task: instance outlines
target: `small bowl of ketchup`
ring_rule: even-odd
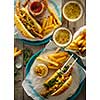
[[[29,7],[29,11],[33,16],[37,16],[43,13],[44,9],[44,5],[41,1],[40,3],[38,0],[36,1],[30,2]]]

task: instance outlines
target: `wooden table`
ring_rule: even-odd
[[[22,81],[24,80],[25,76],[25,66],[23,65],[21,69],[18,70],[18,74],[15,76],[14,81],[15,86],[14,89],[14,100],[33,100],[31,98],[27,96],[27,95],[24,91],[22,87]],[[73,35],[75,32],[76,31],[80,28],[78,27],[80,27],[86,24],[86,18],[85,9],[84,10],[84,14],[82,18],[78,21],[73,23],[66,21],[63,17],[63,26],[64,26],[68,28],[72,31]],[[45,45],[39,46],[30,46],[25,44],[18,40],[15,40],[14,42],[15,46],[19,47],[20,49],[27,48],[28,48],[32,49],[33,53],[33,54],[42,48],[44,48]],[[85,84],[81,92],[77,98],[74,100],[86,100],[86,86]],[[84,8],[86,8],[86,0],[78,0],[83,4]],[[22,60],[23,56],[22,54],[21,57],[17,58],[20,59],[21,63],[23,63],[23,58]],[[67,0],[62,0],[63,2],[62,1],[63,5],[64,5],[66,1],[69,1]]]

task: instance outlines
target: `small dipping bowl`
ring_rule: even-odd
[[[40,78],[42,78],[46,76],[47,76],[48,72],[48,67],[44,64],[39,64],[35,66],[34,71],[36,75]]]
[[[43,13],[44,9],[44,4],[42,2],[36,1],[32,1],[34,2],[30,2],[28,7],[29,11],[33,16],[37,16]]]
[[[72,40],[72,34],[70,30],[64,27],[59,27],[61,28],[56,29],[53,35],[53,40],[57,46],[58,45],[60,47],[66,47],[69,43],[70,45],[70,43]]]
[[[68,1],[63,7],[63,15],[65,19],[71,22],[73,22],[77,21],[82,17],[83,13],[83,7],[81,3],[73,0],[72,1]]]

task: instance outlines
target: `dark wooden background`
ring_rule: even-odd
[[[25,76],[25,67],[24,64],[21,69],[19,69],[17,74],[14,79],[14,100],[33,100],[31,98],[27,96],[27,95],[24,91],[22,87],[22,81],[24,80]],[[76,22],[72,23],[67,21],[63,18],[63,26],[67,27],[68,28],[72,31],[73,34],[82,26],[86,24],[86,12],[85,14],[86,10],[85,12],[86,4],[86,0],[78,0],[83,4],[84,8],[84,14],[81,19]],[[34,55],[34,53],[35,53],[42,48],[44,48],[45,45],[39,46],[30,46],[25,44],[18,40],[15,40],[14,43],[14,45],[21,49],[28,48],[32,50]],[[86,100],[86,86],[85,84],[81,92],[77,98],[74,100]],[[22,54],[21,56],[16,59],[20,59],[21,63],[23,64],[23,56]],[[63,5],[69,0],[62,0]]]

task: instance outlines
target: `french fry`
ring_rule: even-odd
[[[53,18],[52,16],[49,16],[48,21],[50,26],[52,24]]]
[[[46,25],[47,19],[45,17],[43,20],[42,28],[44,28]]]
[[[51,29],[55,28],[54,27],[54,24],[52,24],[50,25],[45,27],[44,30]]]
[[[79,50],[80,51],[83,49],[80,47]]]
[[[71,46],[73,45],[70,45],[66,48],[73,50],[78,50],[79,49],[77,45]]]
[[[22,54],[22,50],[18,50],[15,54],[14,52],[14,57],[18,56],[18,55]]]
[[[57,59],[50,55],[49,54],[48,58],[53,61],[58,63],[62,63],[67,60],[67,57],[65,56],[58,58]]]
[[[66,61],[67,59],[67,57],[66,56],[56,59],[56,62],[58,62],[62,63]]]
[[[37,57],[37,60],[42,60],[40,61],[46,62],[52,64],[56,66],[60,65],[59,64],[55,62],[48,59],[46,59],[42,57]]]
[[[46,17],[46,24],[44,28],[47,27],[52,24],[52,18],[51,20],[49,15],[47,19]]]
[[[59,26],[56,21],[57,20],[53,19],[54,28],[60,27]]]
[[[85,36],[82,34],[78,36],[74,41],[75,43],[79,43],[77,42],[79,41]]]
[[[44,36],[48,34],[48,33],[52,31],[52,29],[48,29],[43,31]]]
[[[14,49],[14,53],[16,53],[18,49],[16,46]]]
[[[48,6],[48,10],[51,14],[57,21],[58,25],[62,25],[62,24],[58,17],[50,6]]]
[[[83,47],[81,51],[82,52],[84,52],[86,49],[86,47]]]
[[[54,57],[57,58],[65,56],[68,56],[68,53],[63,51],[61,51],[59,52],[54,54]]]
[[[33,30],[34,34],[35,35],[42,39],[44,36],[41,34],[35,31],[34,28],[30,28]]]
[[[84,40],[82,44],[82,46],[86,47],[86,40]]]
[[[77,44],[80,45],[85,41],[83,39],[79,41],[78,40]]]
[[[53,69],[56,70],[60,68],[58,67],[57,67],[51,64],[49,64],[47,65],[49,69]]]
[[[68,56],[68,54],[69,53],[65,52],[62,51],[57,53],[47,55],[49,56],[50,55],[56,58],[63,57],[64,56]]]
[[[54,26],[55,25],[57,25],[57,23],[55,19],[53,19]]]
[[[55,29],[59,27],[59,25],[55,25],[54,28]]]
[[[49,21],[48,23],[49,19],[48,17],[46,23],[46,24],[44,28],[45,30],[45,27],[49,26]]]
[[[77,45],[74,41],[68,46],[77,46]]]
[[[48,58],[53,61],[56,62],[57,59],[50,55],[48,55]]]

